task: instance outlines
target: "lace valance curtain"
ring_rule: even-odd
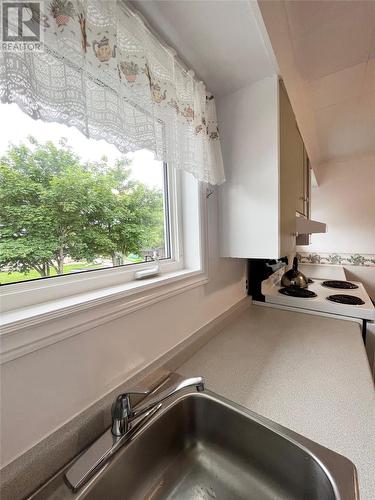
[[[198,179],[213,184],[219,184],[225,181],[214,101],[211,95],[207,95],[204,83],[196,80],[193,73],[182,68],[171,51],[161,44],[147,28],[138,16],[132,13],[118,1],[72,0],[54,0],[44,3],[44,12],[39,16],[44,38],[43,50],[39,52],[1,52],[0,94],[2,102],[15,102],[28,114],[36,119],[59,122],[76,127],[88,137],[105,140],[115,145],[123,153],[145,148],[154,151],[158,159],[191,173]]]

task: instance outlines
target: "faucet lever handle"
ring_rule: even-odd
[[[129,416],[131,410],[130,399],[128,395],[129,394],[123,393],[125,394],[120,394],[115,400],[112,406],[111,411],[112,415],[112,419],[122,419]]]
[[[131,395],[146,395],[150,393],[149,389],[144,388],[134,387],[128,392],[123,393],[118,396],[117,397],[112,406],[112,419],[121,419],[127,417],[129,418],[132,414],[132,408]]]

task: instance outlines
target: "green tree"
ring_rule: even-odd
[[[53,267],[58,275],[64,273],[64,263],[67,256],[77,260],[91,260],[98,256],[111,257],[113,264],[117,263],[118,254],[125,256],[131,252],[139,253],[145,245],[159,246],[163,240],[163,197],[161,191],[149,189],[140,183],[129,181],[130,169],[125,160],[119,160],[111,167],[104,156],[98,163],[82,164],[63,138],[57,146],[51,142],[41,143],[30,137],[27,144],[11,145],[6,155],[0,159],[0,203],[1,209],[0,237],[0,267],[7,267],[10,272],[17,271],[26,273],[33,269],[43,276],[49,276]]]
[[[58,261],[61,255],[62,235],[58,233],[58,221],[54,216],[54,211],[44,202],[50,186],[65,170],[79,166],[78,157],[72,153],[63,139],[57,147],[51,141],[41,145],[30,136],[29,143],[18,146],[10,146],[7,155],[0,159],[0,186],[1,227],[0,264],[5,265],[12,271],[20,271],[26,273],[32,269],[36,270],[41,276],[48,276],[52,266],[60,273],[64,262]]]
[[[94,197],[96,201],[96,210],[89,214],[86,219],[88,224],[84,233],[83,239],[88,248],[95,249],[96,254],[110,256],[114,265],[122,263],[124,257],[131,253],[140,253],[142,248],[151,246],[157,248],[163,244],[164,234],[163,194],[160,190],[150,189],[140,183],[129,180],[130,170],[122,160],[117,161],[113,167],[108,166],[107,161],[104,157],[100,163],[86,165],[87,170],[94,173],[102,182],[98,184],[96,193]]]

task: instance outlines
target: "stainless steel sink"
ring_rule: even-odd
[[[295,433],[219,396],[208,391],[201,393],[188,391],[165,402],[158,411],[130,441],[120,449],[104,467],[77,493],[73,493],[63,481],[61,473],[33,496],[34,500],[53,499],[124,500],[146,499],[153,500],[170,499],[181,500],[244,499],[267,500],[271,499],[326,500],[350,500],[359,498],[355,467],[349,460]]]

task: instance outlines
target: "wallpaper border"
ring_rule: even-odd
[[[314,264],[342,265],[360,266],[371,267],[375,267],[375,254],[343,253],[320,253],[298,252],[297,255],[299,262],[303,263]]]

